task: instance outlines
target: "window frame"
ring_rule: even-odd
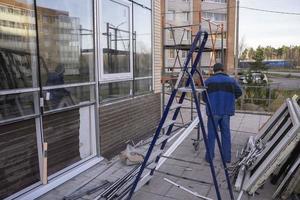
[[[130,1],[120,0],[107,0],[128,7],[129,15],[129,35],[130,49],[129,47],[130,52],[130,56],[129,60],[130,64],[130,72],[124,73],[117,73],[105,74],[104,71],[104,60],[103,45],[101,45],[101,41],[106,37],[102,35],[102,29],[103,17],[102,13],[103,13],[102,5],[103,5],[101,0],[98,7],[100,13],[99,20],[100,22],[98,30],[99,30],[99,39],[100,43],[99,48],[99,77],[99,83],[118,82],[129,80],[133,80],[133,52],[132,35],[133,31],[132,16],[132,5]]]
[[[188,11],[183,11],[183,16],[184,14],[183,18],[183,22],[189,22],[190,20],[190,12]]]
[[[223,3],[222,0],[204,0],[202,1],[212,3],[223,4],[227,4],[227,0],[223,0],[225,1]]]
[[[170,21],[174,21],[175,19],[175,15],[176,11],[174,10],[170,10],[172,9],[168,10],[167,15],[168,15],[167,20]]]

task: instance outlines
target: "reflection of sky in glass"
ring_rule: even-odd
[[[133,10],[134,14],[134,31],[136,32],[137,42],[137,51],[140,52],[145,52],[150,53],[151,51],[151,11],[147,9],[142,8],[141,6],[135,5],[134,6]]]
[[[102,3],[102,33],[106,33],[107,23],[109,23],[111,27],[114,27],[123,30],[129,31],[129,7],[118,3],[113,2],[109,0],[103,0]],[[119,36],[118,37],[128,38],[128,34],[123,32],[118,32]],[[106,37],[102,37],[102,44],[106,46],[107,40],[106,42]],[[121,47],[120,45],[117,46]],[[109,30],[112,31],[112,30],[113,29]]]
[[[79,23],[81,26],[83,35],[84,34],[91,33],[90,37],[86,35],[82,37],[82,49],[91,48],[93,47],[93,38],[92,40],[93,32],[93,1],[91,0],[75,0],[77,1],[69,0],[37,0],[37,6],[56,10],[68,12],[69,17],[74,17],[79,19]]]

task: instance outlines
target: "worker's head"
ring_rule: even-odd
[[[219,72],[223,72],[224,70],[224,65],[220,63],[216,63],[215,65],[214,63],[213,69],[214,73]]]

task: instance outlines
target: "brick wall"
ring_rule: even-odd
[[[154,44],[153,46],[154,52],[154,78],[154,92],[157,93],[161,92],[161,73],[163,61],[162,54],[162,44],[163,46],[162,37],[162,31],[161,12],[161,7],[160,0],[154,0],[153,5],[153,12],[154,16],[153,21]]]
[[[227,26],[227,31],[228,31],[227,36],[227,40],[226,59],[226,65],[227,69],[226,69],[229,73],[233,73],[234,71],[234,52],[235,46],[234,48],[235,42],[235,19],[236,15],[235,14],[235,10],[236,0],[228,0],[228,7]]]
[[[147,95],[134,98],[111,104],[105,105],[100,106],[100,143],[101,155],[105,157],[110,158],[115,155],[116,155],[126,147],[125,141],[131,140],[138,141],[154,133],[155,130],[160,118],[160,111],[161,105],[160,94],[151,94]]]

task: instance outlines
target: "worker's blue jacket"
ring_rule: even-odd
[[[207,88],[209,98],[212,110],[213,115],[217,115],[222,116],[227,115],[231,116],[234,115],[235,111],[235,99],[236,99],[242,95],[242,91],[240,87],[237,82],[226,74],[221,72],[218,72],[211,77],[206,80],[205,84]],[[207,111],[208,116],[209,114],[208,109],[206,109]],[[206,98],[203,98],[205,102],[206,102]]]

